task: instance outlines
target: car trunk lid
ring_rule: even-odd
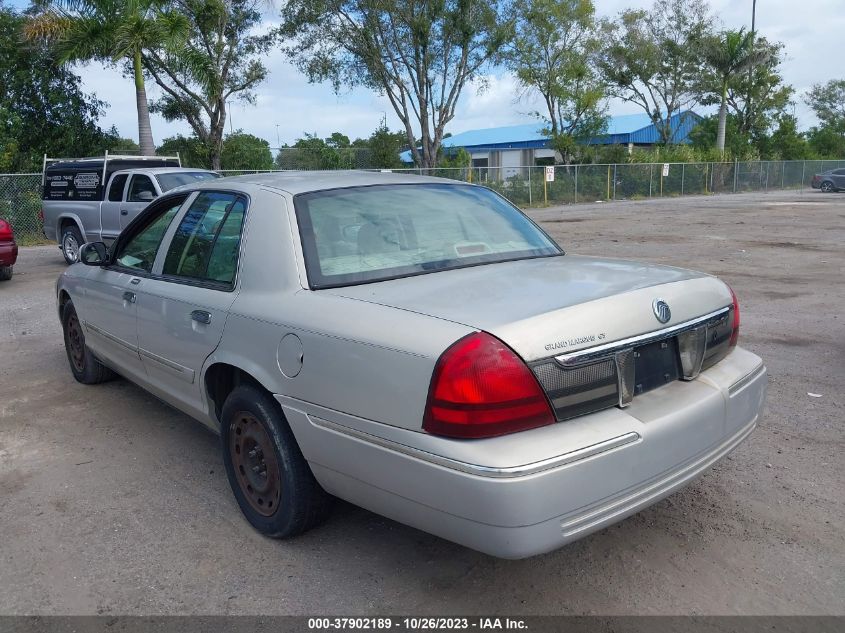
[[[381,282],[338,288],[322,291],[460,323],[495,335],[510,346],[528,362],[595,346],[673,326],[731,304],[730,290],[714,277],[674,267],[612,259],[568,255],[516,261],[458,269]],[[654,315],[653,302],[662,298],[670,307],[670,319],[662,324]]]

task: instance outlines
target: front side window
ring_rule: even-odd
[[[119,247],[115,262],[119,266],[149,273],[151,270],[164,234],[184,201],[186,197],[181,197],[162,208],[158,214],[152,214],[148,219],[148,223],[142,228],[122,246]]]
[[[128,202],[148,202],[152,200],[157,196],[152,181],[148,176],[139,174],[133,176],[130,182],[128,198]]]
[[[294,201],[302,242],[309,284],[313,288],[337,287],[482,264],[563,254],[560,248],[520,211],[488,189],[460,184],[411,184],[366,186],[313,192],[296,196]]]
[[[125,186],[128,176],[127,174],[119,174],[114,176],[111,183],[108,196],[108,201],[118,202],[122,201]]]
[[[181,221],[169,246],[162,271],[164,275],[227,285],[234,283],[237,265],[241,234],[246,206],[246,199],[238,194],[214,192],[204,192],[197,197]]]

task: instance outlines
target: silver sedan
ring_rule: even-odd
[[[223,459],[232,490],[247,520],[262,534],[291,538],[322,521],[336,496],[396,520],[498,557],[519,558],[549,551],[633,514],[689,483],[743,441],[755,427],[765,397],[767,372],[760,358],[737,346],[741,312],[734,292],[716,277],[677,268],[567,254],[524,214],[487,188],[438,179],[385,173],[325,172],[254,175],[216,180],[175,190],[152,203],[110,246],[90,242],[57,283],[57,299],[71,371],[78,381],[90,385],[121,374],[220,434]]]

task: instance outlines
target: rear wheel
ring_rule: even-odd
[[[68,224],[63,228],[60,243],[62,253],[67,264],[70,265],[77,262],[79,257],[79,250],[84,241],[79,228],[72,224]]]
[[[233,390],[226,400],[221,415],[221,440],[224,463],[232,490],[243,513],[252,526],[260,532],[274,538],[288,538],[306,531],[323,520],[328,513],[331,498],[320,486],[314,477],[277,403],[267,392],[253,385],[241,385]]]
[[[834,191],[835,189],[832,182],[830,181],[825,181],[821,184],[820,188],[822,192],[826,193],[830,193]]]
[[[0,281],[7,281],[11,279],[13,274],[13,266],[0,266]]]
[[[114,372],[100,362],[87,347],[82,326],[79,320],[72,301],[68,300],[63,308],[62,321],[66,351],[72,373],[77,381],[84,384],[97,384],[111,379],[115,376]]]

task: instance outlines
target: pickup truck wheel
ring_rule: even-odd
[[[11,279],[13,274],[13,266],[0,266],[0,281],[7,281]]]
[[[292,432],[275,400],[266,391],[251,385],[241,385],[233,390],[224,403],[221,416],[221,440],[224,463],[231,487],[242,512],[256,530],[273,538],[287,538],[301,534],[321,522],[329,511],[331,498],[318,484],[299,448]]]
[[[72,302],[68,300],[65,305],[62,314],[62,321],[65,346],[71,370],[75,379],[79,382],[85,384],[96,384],[112,379],[115,375],[113,371],[101,363],[88,348],[85,343],[84,332]]]
[[[79,250],[84,241],[78,228],[74,225],[68,225],[63,229],[60,243],[62,253],[67,264],[69,265],[78,262]]]

